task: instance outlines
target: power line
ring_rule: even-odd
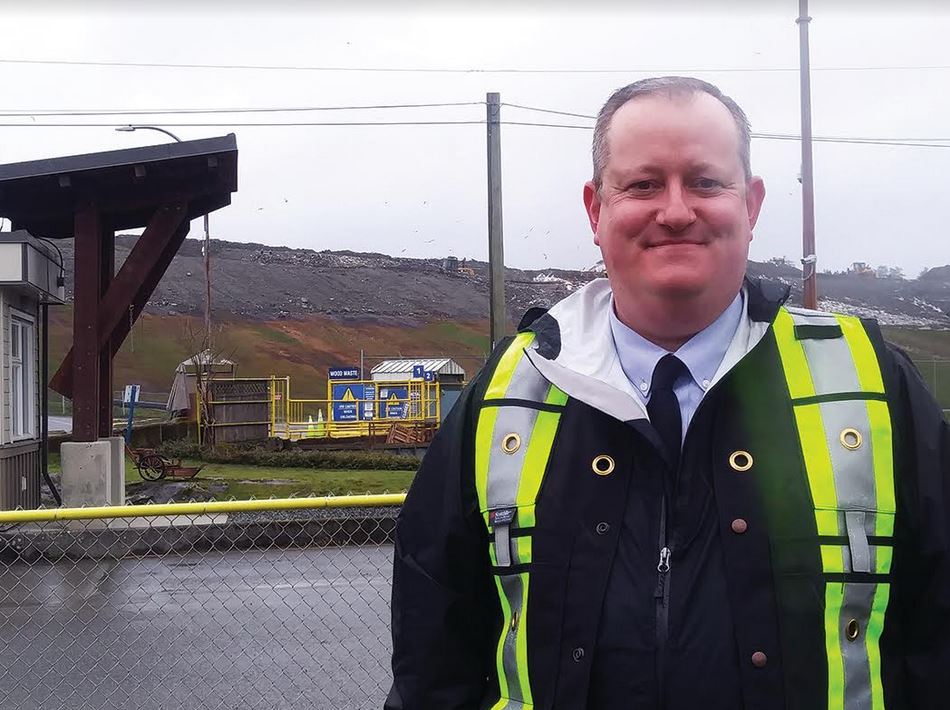
[[[162,122],[162,127],[283,127],[334,126],[428,126],[451,125],[483,125],[485,120],[448,120],[444,121],[350,121],[328,122],[203,122],[199,123],[167,122]],[[80,123],[76,122],[64,123],[33,122],[25,123],[8,123],[0,122],[0,128],[7,127],[30,127],[34,128],[49,127],[78,127],[113,128],[122,124],[110,123]]]
[[[554,68],[521,68],[509,67],[487,68],[476,67],[462,68],[430,67],[380,67],[285,65],[218,64],[151,62],[0,58],[0,64],[107,67],[132,68],[191,69],[274,71],[397,73],[468,74],[621,74],[644,73],[652,74],[743,73],[784,73],[799,72],[799,67],[730,67],[708,68],[604,68],[582,69]],[[928,71],[950,70],[950,65],[862,65],[849,66],[811,67],[812,72]]]
[[[336,106],[290,107],[248,107],[226,108],[205,108],[193,109],[185,108],[163,109],[133,109],[129,110],[113,109],[64,110],[48,109],[33,110],[27,109],[7,109],[0,112],[0,117],[53,116],[73,117],[92,116],[160,115],[225,114],[304,112],[395,109],[404,109],[450,107],[484,105],[483,101],[471,101],[467,102],[452,102],[405,104]]]
[[[484,125],[485,120],[448,120],[444,121],[350,121],[328,122],[226,122],[162,123],[166,127],[193,128],[270,127],[312,127],[431,126]],[[812,137],[817,142],[849,144],[932,148],[950,148],[950,138],[913,139],[864,138],[858,137]],[[0,122],[0,128],[113,128],[117,125],[113,123],[4,123]],[[593,126],[521,121],[500,121],[501,125],[529,127],[582,130],[588,131],[593,130]],[[751,133],[752,138],[767,140],[800,141],[800,136],[791,134]]]
[[[531,111],[544,113],[596,120],[596,116],[551,109],[536,107],[508,103],[504,103],[501,105],[509,107]]]

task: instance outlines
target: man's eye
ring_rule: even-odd
[[[715,179],[709,178],[699,178],[694,182],[694,186],[701,190],[712,190],[721,187],[721,183]]]
[[[630,185],[629,189],[634,191],[641,192],[649,191],[655,188],[655,184],[654,181],[648,180],[644,180],[642,181],[636,181]]]

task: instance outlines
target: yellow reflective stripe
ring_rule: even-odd
[[[875,546],[875,561],[874,572],[877,574],[890,574],[893,557],[893,548],[889,546]]]
[[[847,549],[845,546],[837,545],[821,545],[820,548],[823,572],[828,573],[840,573],[844,572],[844,555]]]
[[[560,418],[560,412],[539,412],[531,436],[525,456],[517,496],[519,527],[533,527],[535,523],[534,505],[549,458],[552,449]]]
[[[482,510],[487,526],[488,522],[487,499],[487,490],[489,467],[495,425],[499,411],[499,407],[484,407],[480,410],[476,428],[475,457],[475,479],[476,489],[479,505]]]
[[[840,649],[840,613],[844,597],[844,584],[836,583],[826,583],[825,602],[825,639],[828,670],[828,710],[844,710],[844,664]]]
[[[521,618],[519,619],[516,640],[516,655],[519,681],[522,694],[522,700],[526,707],[533,706],[533,700],[528,673],[528,650],[527,635],[528,597],[530,575],[526,573],[521,573],[522,583]]]
[[[889,599],[889,583],[879,583],[876,589],[865,637],[870,672],[871,688],[872,710],[885,710],[881,669],[880,647],[879,643],[884,627],[884,618]]]
[[[879,513],[892,514],[896,512],[892,430],[889,409],[886,401],[870,401],[866,403],[870,430],[876,494],[876,507]],[[876,535],[891,535],[894,531],[879,527],[887,516],[879,516]]]
[[[545,400],[545,404],[550,404],[563,406],[567,403],[568,395],[564,392],[552,384]]]
[[[532,332],[525,332],[517,335],[499,360],[498,364],[495,369],[490,383],[485,393],[485,399],[502,398],[507,390],[516,367],[522,357],[524,349],[533,342],[536,335]]]
[[[816,404],[794,406],[794,411],[807,475],[815,509],[837,509],[837,497],[835,489],[832,463],[821,414],[820,405]],[[820,532],[818,534],[838,534]]]
[[[507,636],[507,631],[511,622],[511,608],[504,589],[502,585],[500,576],[494,575],[503,615],[501,630],[496,652],[496,665],[501,699],[506,699],[509,694],[507,675],[504,666],[504,647]]]
[[[839,512],[836,510],[816,510],[815,513],[818,535],[823,535],[836,536],[842,533],[841,529]]]
[[[529,564],[532,560],[532,536],[524,536],[522,537],[513,538],[515,544],[518,564]]]
[[[814,396],[815,390],[804,350],[801,344],[795,336],[794,327],[794,321],[791,315],[785,308],[781,308],[778,313],[773,324],[773,328],[788,387],[792,399]]]
[[[863,392],[884,393],[883,381],[876,355],[870,340],[863,325],[858,318],[840,315],[836,315],[836,319],[841,328],[844,337],[849,347],[855,366],[861,388]]]

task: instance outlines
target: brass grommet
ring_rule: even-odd
[[[853,428],[845,428],[841,433],[839,438],[842,445],[849,450],[856,450],[862,445],[862,436],[860,432]]]
[[[615,468],[615,463],[613,458],[607,455],[599,455],[592,460],[592,469],[595,474],[602,476],[606,476],[612,473]]]
[[[747,451],[737,450],[732,453],[729,458],[729,463],[732,469],[738,472],[745,472],[752,468],[753,464],[753,457]]]
[[[860,627],[858,621],[855,619],[851,619],[848,623],[846,629],[846,636],[849,641],[854,642],[858,638],[860,631]]]
[[[516,433],[513,432],[508,434],[503,438],[501,446],[503,451],[507,454],[513,454],[519,450],[521,445],[521,437]]]

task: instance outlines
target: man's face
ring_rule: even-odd
[[[627,103],[615,113],[608,133],[609,156],[599,192],[591,182],[584,187],[585,206],[619,306],[629,303],[688,301],[711,299],[726,306],[741,288],[752,232],[765,194],[761,178],[746,180],[740,158],[738,129],[728,109],[709,94],[699,93],[687,96],[645,96]]]

